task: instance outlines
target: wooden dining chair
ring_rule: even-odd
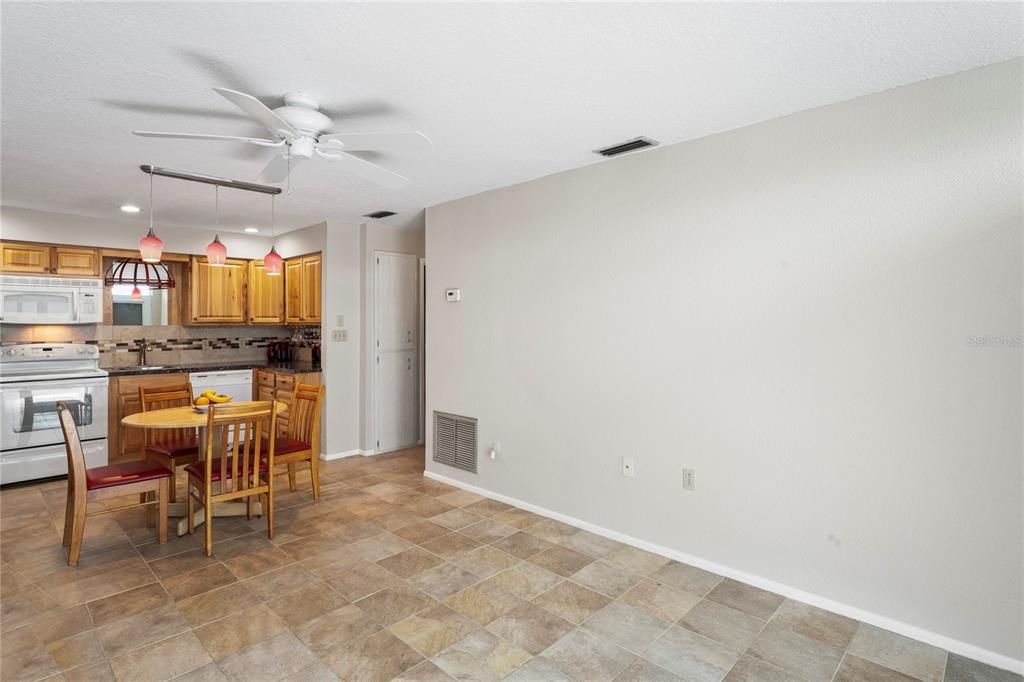
[[[90,468],[86,468],[84,454],[73,414],[64,401],[57,401],[57,411],[65,442],[68,461],[68,481],[63,546],[69,546],[68,564],[73,567],[79,562],[86,517],[143,505],[158,505],[157,519],[158,541],[163,544],[167,541],[168,491],[169,482],[173,477],[172,471],[160,464],[148,461],[133,461]],[[87,502],[120,496],[139,494],[141,502],[122,505],[115,508],[98,508],[93,511],[87,511]],[[155,493],[155,500],[146,501],[149,493]]]
[[[145,429],[145,440],[144,458],[167,466],[171,471],[176,473],[178,467],[199,460],[199,443],[194,429]],[[149,387],[139,386],[139,398],[142,412],[192,405],[192,384],[188,382],[182,385]],[[170,486],[170,502],[177,502],[175,481],[173,477]]]
[[[243,499],[247,502],[247,518],[252,519],[254,498],[263,498],[263,512],[268,522],[268,537],[272,539],[274,531],[273,468],[275,463],[274,440],[265,438],[276,430],[276,405],[272,400],[237,404],[211,405],[208,410],[204,459],[184,466],[188,475],[187,498],[188,530],[190,534],[195,532],[195,502],[199,501],[204,511],[205,534],[204,545],[206,555],[211,556],[213,550],[212,527],[214,504]]]
[[[319,462],[320,444],[321,408],[326,388],[322,385],[300,384],[295,385],[292,402],[289,409],[288,436],[277,436],[275,447],[275,464],[287,464],[290,490],[296,492],[296,464],[305,461],[309,462],[314,500],[320,500]]]

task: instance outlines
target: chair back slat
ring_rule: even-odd
[[[189,381],[184,384],[171,386],[139,387],[139,396],[142,412],[192,405],[192,386]],[[184,440],[195,435],[195,429],[144,429],[146,445],[154,445]]]
[[[58,401],[56,406],[60,423],[64,438],[68,463],[69,486],[73,488],[76,494],[85,494],[85,474],[86,466],[84,453],[77,428],[72,414],[65,401]]]
[[[270,443],[265,454],[260,450],[260,439],[263,433],[273,433],[276,428],[276,415],[275,404],[270,401],[255,401],[247,403],[212,405],[209,410],[207,420],[208,441],[206,445],[206,475],[210,477],[216,465],[220,474],[220,493],[235,492],[259,486],[259,462],[261,457],[266,459],[271,470],[273,466],[274,442]],[[221,458],[216,458],[213,446],[215,435],[219,432]]]
[[[321,406],[325,390],[325,386],[304,384],[298,383],[295,387],[289,417],[289,437],[308,443],[314,448],[314,452],[319,452],[319,441]]]

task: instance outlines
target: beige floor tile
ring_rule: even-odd
[[[193,630],[214,661],[219,661],[227,656],[259,642],[262,642],[286,630],[288,625],[264,604],[257,604]]]
[[[333,650],[346,644],[363,638],[381,629],[379,624],[357,606],[350,604],[330,612],[293,628],[296,634],[316,655],[323,657]]]
[[[93,623],[89,610],[84,603],[73,607],[53,609],[41,614],[31,621],[30,628],[41,643],[46,644],[50,642],[72,636],[86,630],[92,629]]]
[[[0,656],[0,668],[3,672],[3,680],[40,680],[60,672],[60,667],[55,663],[40,643],[26,650]]]
[[[683,678],[643,658],[637,658],[626,669],[615,678],[615,682],[686,682]]]
[[[744,613],[710,600],[705,599],[693,607],[677,624],[720,643],[735,651],[743,652],[766,625],[765,621],[757,619]]]
[[[537,656],[532,658],[505,679],[509,682],[575,682],[560,670],[557,665],[542,656]]]
[[[118,682],[156,682],[168,680],[209,664],[211,659],[192,632],[186,632],[170,638],[162,640],[144,648],[111,658],[110,663]]]
[[[460,508],[456,508],[438,515],[433,516],[429,520],[432,522],[454,531],[470,526],[482,520],[482,517]]]
[[[90,630],[63,639],[52,641],[45,646],[47,652],[54,661],[63,669],[90,665],[102,661],[106,658],[103,648],[94,630]]]
[[[465,536],[453,532],[447,535],[439,537],[424,543],[421,546],[425,549],[449,561],[466,554],[482,544]]]
[[[774,625],[783,627],[834,647],[842,649],[848,646],[857,630],[858,622],[848,618],[793,600],[785,600],[779,607],[771,620]]]
[[[489,518],[508,510],[512,509],[512,506],[492,499],[484,499],[465,506],[464,509],[481,516]]]
[[[500,540],[493,542],[491,546],[514,556],[520,559],[527,559],[555,545],[543,539],[529,534],[523,531],[519,531]]]
[[[636,658],[634,654],[608,641],[581,629],[575,629],[544,650],[543,656],[554,664],[563,672],[574,679],[598,682],[612,680]]]
[[[736,663],[725,678],[725,682],[802,682],[799,678],[762,660],[747,655],[743,655]]]
[[[518,597],[495,585],[479,583],[450,596],[444,601],[447,605],[482,625],[486,625],[496,618],[526,603]]]
[[[69,682],[115,682],[116,678],[109,662],[105,660],[101,662],[64,671],[64,678]],[[179,678],[184,682],[188,682],[187,678]]]
[[[613,598],[617,598],[641,581],[641,576],[627,571],[620,567],[603,560],[596,560],[582,568],[571,576],[573,580],[594,590]]]
[[[770,622],[750,646],[746,653],[760,659],[768,662],[809,682],[830,681],[842,657],[842,650]]]
[[[1021,675],[998,669],[983,663],[950,653],[948,656],[945,677],[945,682],[1020,682],[1024,679]]]
[[[484,519],[460,529],[459,533],[481,543],[488,544],[517,533],[517,529],[507,525],[499,523],[490,519]]]
[[[325,580],[330,586],[349,601],[355,601],[388,587],[399,583],[399,579],[390,572],[374,563],[362,562],[347,567],[337,575]]]
[[[359,519],[360,520],[344,524],[339,528],[330,531],[330,535],[338,542],[344,544],[350,544],[382,534],[385,530],[383,527],[373,522]]]
[[[386,680],[394,678],[422,661],[423,657],[410,647],[386,630],[382,630],[363,639],[348,644],[330,653],[328,662],[332,670],[343,680]]]
[[[319,617],[347,605],[348,601],[324,583],[319,585],[311,585],[266,602],[268,607],[292,628]]]
[[[249,607],[253,601],[249,587],[243,583],[235,582],[223,587],[213,590],[182,600],[175,605],[193,628],[203,625]]]
[[[240,580],[247,579],[290,564],[295,561],[292,557],[277,547],[270,546],[263,549],[245,554],[229,559],[224,562],[230,571]]]
[[[906,675],[848,653],[844,657],[840,666],[833,679],[834,682],[915,682],[915,678]]]
[[[173,600],[178,601],[200,594],[237,581],[237,579],[224,564],[218,562],[206,567],[181,575],[174,575],[161,581],[165,590]]]
[[[190,625],[172,603],[165,606],[143,612],[130,617],[114,621],[98,629],[97,635],[108,657],[112,658],[188,630]]]
[[[180,553],[150,562],[149,567],[157,578],[162,580],[174,576],[178,576],[218,563],[219,559],[215,557],[207,557],[202,549],[197,548],[192,550]]]
[[[606,555],[603,559],[628,572],[641,575],[648,575],[658,570],[669,562],[668,558],[630,546],[625,546]]]
[[[681,676],[691,682],[711,682],[721,680],[739,658],[739,654],[715,642],[678,626],[674,626],[644,651],[644,657],[662,667]]]
[[[408,579],[410,584],[437,600],[442,600],[480,581],[480,577],[452,563],[445,563],[420,573]]]
[[[427,595],[406,584],[402,583],[386,588],[368,596],[354,603],[372,618],[385,627],[404,619],[418,612],[428,608],[436,602]]]
[[[767,621],[772,617],[785,600],[782,596],[725,577],[708,595],[707,598],[725,605],[759,619]]]
[[[394,534],[416,544],[421,544],[448,534],[451,531],[445,527],[427,520],[422,520],[398,529],[394,531]]]
[[[674,622],[679,620],[694,606],[701,601],[700,596],[687,592],[681,591],[659,582],[646,578],[627,591],[618,599],[622,602],[645,610],[655,617],[667,622]]]
[[[440,604],[411,616],[390,626],[388,629],[407,644],[426,657],[430,657],[459,641],[469,633],[480,628],[479,624],[444,605]]]
[[[620,646],[636,653],[640,653],[667,630],[671,624],[658,619],[644,610],[617,601],[609,604],[597,612],[583,624],[584,628]]]
[[[681,590],[689,592],[702,596],[706,595],[723,580],[721,576],[699,568],[678,562],[672,561],[650,575],[651,578]]]
[[[380,566],[402,578],[409,578],[446,562],[436,555],[417,546],[381,559],[376,562]]]
[[[453,678],[436,666],[433,662],[426,660],[411,668],[395,678],[395,682],[450,682]]]
[[[528,511],[516,508],[512,508],[491,517],[496,521],[522,530],[540,521],[545,518]]]
[[[540,606],[574,624],[578,625],[612,601],[607,597],[566,579],[532,599],[532,603]]]
[[[573,624],[534,604],[526,603],[497,618],[487,625],[487,629],[493,634],[534,655],[538,654],[573,629]]]
[[[483,578],[489,577],[497,573],[516,565],[521,561],[517,558],[491,546],[482,546],[452,560],[455,564]]]
[[[450,504],[443,502],[436,498],[418,499],[408,504],[404,505],[406,509],[425,517],[430,517],[457,508]]]
[[[100,627],[116,620],[132,616],[164,605],[170,602],[170,598],[160,583],[155,582],[148,585],[136,588],[101,599],[89,602],[87,606],[95,627]]]
[[[339,679],[327,665],[320,661],[281,678],[281,682],[337,682]]]
[[[312,585],[320,584],[320,580],[314,575],[298,564],[294,564],[276,569],[244,581],[254,599],[261,601],[269,601],[287,593]]]
[[[488,584],[499,586],[514,595],[526,600],[530,600],[545,591],[550,589],[564,580],[562,577],[537,565],[523,561],[508,569],[494,575],[487,579]]]
[[[400,537],[390,533],[383,533],[351,544],[349,548],[353,556],[365,561],[375,561],[406,550],[412,548],[414,544]]]
[[[211,662],[174,679],[174,682],[226,682],[228,679],[217,665]]]
[[[932,646],[861,622],[848,648],[847,652],[926,682],[942,682],[945,672],[947,652]]]
[[[562,546],[555,545],[529,558],[528,561],[562,576],[567,577],[576,573],[595,560],[593,558]]]
[[[318,666],[320,662],[300,640],[288,630],[270,637],[266,640],[233,653],[218,662],[218,665],[228,679],[243,682],[262,679],[269,680],[278,680],[288,675],[313,666]]]
[[[581,532],[579,528],[550,518],[545,518],[530,526],[527,532],[550,542],[558,544],[567,539]]]
[[[595,558],[603,558],[612,552],[627,547],[624,544],[587,531],[578,531],[577,533],[568,537],[561,539],[558,544]]]
[[[456,507],[462,507],[485,500],[483,496],[463,490],[457,490],[452,492],[441,495],[437,497],[438,500]]]
[[[479,630],[462,639],[433,658],[433,662],[453,678],[464,680],[495,681],[503,679],[530,659],[529,653],[485,630]],[[535,682],[541,678],[534,678]]]

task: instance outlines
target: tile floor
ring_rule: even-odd
[[[789,681],[1005,681],[1022,679],[935,648],[424,478],[422,448],[386,455],[329,462],[323,468],[324,500],[312,505],[307,483],[298,493],[279,493],[276,539],[267,541],[262,520],[216,519],[214,558],[201,555],[198,534],[158,545],[139,508],[90,518],[81,565],[67,568],[59,541],[65,488],[61,481],[0,492],[0,676],[4,680],[446,680]]]

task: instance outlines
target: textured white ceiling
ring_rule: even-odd
[[[1021,3],[877,4],[460,4],[82,3],[4,2],[2,16],[2,197],[4,204],[102,217],[116,215],[122,202],[147,206],[147,178],[136,167],[145,163],[253,180],[272,152],[242,145],[136,138],[129,131],[143,129],[250,135],[262,133],[209,88],[223,86],[250,92],[276,107],[273,98],[295,89],[313,93],[336,116],[338,130],[420,129],[435,141],[436,151],[426,160],[380,157],[377,161],[413,178],[411,188],[388,191],[347,175],[320,159],[307,162],[294,171],[292,194],[278,201],[278,222],[289,229],[326,219],[350,222],[370,211],[387,208],[410,216],[423,206],[601,161],[590,150],[641,134],[670,144],[1022,54]],[[206,227],[213,224],[213,187],[157,179],[157,209],[161,220]],[[222,223],[235,227],[267,223],[270,202],[263,196],[223,191]]]

